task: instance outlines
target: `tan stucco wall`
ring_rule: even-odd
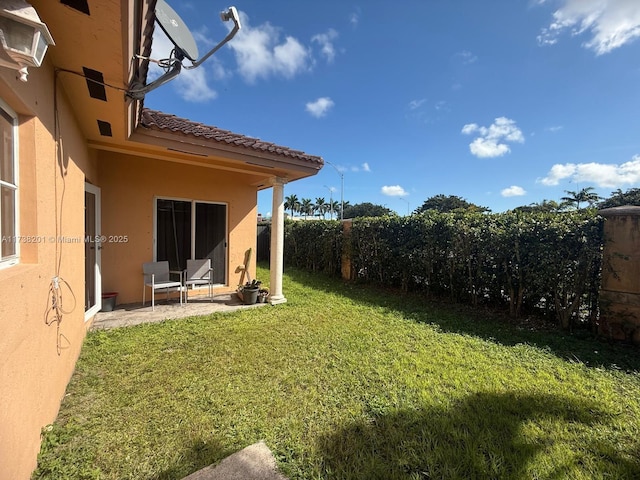
[[[102,234],[108,238],[112,236],[127,237],[127,242],[103,244],[102,253],[102,290],[118,292],[117,304],[137,303],[142,301],[142,263],[153,261],[154,209],[154,198],[161,197],[222,203],[227,205],[228,256],[227,275],[227,284],[225,288],[216,288],[217,293],[236,289],[242,273],[236,270],[244,263],[245,252],[250,248],[255,248],[257,233],[257,196],[256,187],[249,186],[246,175],[203,167],[108,152],[100,152],[98,165],[102,200]],[[250,271],[252,279],[255,274],[255,253],[252,257]]]
[[[40,444],[40,429],[54,420],[79,353],[86,330],[84,319],[84,253],[82,244],[65,245],[60,249],[53,239],[56,235],[82,237],[84,232],[84,171],[95,177],[96,169],[63,92],[58,92],[59,122],[63,148],[64,176],[57,164],[54,136],[54,109],[53,70],[47,66],[31,70],[28,83],[18,82],[12,69],[0,68],[0,97],[19,114],[19,169],[20,235],[37,237],[38,244],[21,244],[21,264],[0,269],[0,475],[0,479],[27,479],[35,466]],[[70,287],[72,293],[63,285],[63,308],[70,311],[59,324],[47,325],[46,310],[51,304],[50,286],[57,271],[58,259],[60,263],[59,275]]]

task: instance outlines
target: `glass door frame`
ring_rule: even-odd
[[[85,294],[86,292],[88,277],[93,276],[94,290],[93,292],[95,300],[93,304],[86,308],[87,299],[85,297],[85,312],[84,316],[85,322],[91,319],[102,307],[101,265],[101,251],[102,247],[100,242],[95,240],[101,236],[101,191],[99,187],[85,182],[85,240],[84,244],[85,252]],[[95,198],[94,220],[91,226],[87,225],[87,209],[86,200],[87,194],[91,195]],[[94,251],[95,259],[90,265],[87,261],[90,251]],[[88,229],[93,227],[93,232]]]

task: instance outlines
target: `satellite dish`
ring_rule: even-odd
[[[164,32],[181,54],[183,59],[185,57],[194,62],[197,60],[199,54],[197,46],[191,33],[185,23],[173,9],[167,4],[165,0],[157,0],[155,11],[156,15],[156,20]]]
[[[219,15],[222,21],[233,20],[234,26],[223,40],[197,61],[199,53],[197,46],[190,31],[184,22],[174,10],[169,6],[165,0],[157,0],[155,11],[156,20],[175,47],[169,59],[155,60],[137,55],[135,58],[156,62],[166,72],[150,84],[144,85],[142,79],[136,78],[132,81],[126,95],[137,100],[142,100],[147,93],[178,76],[182,68],[195,69],[235,36],[241,28],[239,16],[235,7],[230,7]],[[191,65],[183,65],[182,61],[186,58],[191,61]]]

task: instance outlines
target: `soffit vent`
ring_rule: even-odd
[[[102,136],[105,136],[112,137],[112,131],[111,124],[108,122],[100,120],[97,120],[99,131]]]
[[[105,101],[107,101],[106,92],[104,85],[104,78],[102,72],[83,67],[84,76],[85,76],[89,93],[89,95],[93,98]]]
[[[79,11],[87,15],[91,15],[90,14],[89,8],[87,0],[61,0],[61,3]]]

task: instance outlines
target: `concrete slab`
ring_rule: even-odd
[[[231,312],[243,309],[263,307],[270,304],[264,303],[257,303],[253,305],[244,305],[235,293],[215,295],[212,300],[207,297],[202,297],[189,300],[189,303],[180,305],[179,301],[175,300],[156,302],[154,311],[148,301],[144,308],[141,303],[133,304],[119,305],[111,312],[98,312],[93,320],[90,330],[98,330],[116,328],[148,323],[156,323],[172,319],[177,319],[203,315],[219,312]]]
[[[271,451],[263,441],[261,441],[247,447],[224,459],[216,466],[211,465],[200,470],[184,478],[184,480],[287,480],[287,478],[280,474],[277,470],[276,462]]]

